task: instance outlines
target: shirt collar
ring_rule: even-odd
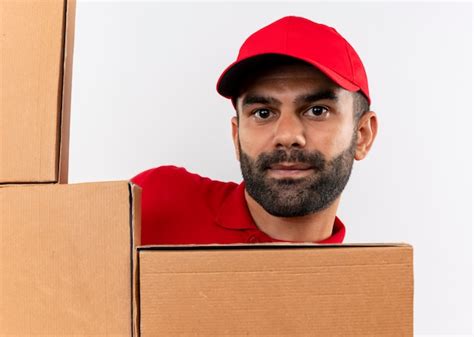
[[[245,197],[245,184],[243,182],[239,185],[225,197],[217,214],[216,221],[221,227],[237,230],[255,229],[260,231],[253,220],[247,205]],[[342,243],[346,232],[345,227],[341,220],[336,215],[331,236],[321,241],[314,243]],[[283,242],[283,241],[271,238],[275,242]]]

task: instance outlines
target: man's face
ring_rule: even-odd
[[[327,208],[339,197],[349,178],[352,167],[357,139],[354,126],[353,109],[353,95],[335,84],[319,71],[309,65],[295,64],[278,67],[263,73],[245,84],[237,100],[238,120],[234,117],[233,124],[234,140],[248,194],[269,213],[275,216],[286,217],[304,216]]]

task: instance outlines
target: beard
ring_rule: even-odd
[[[322,211],[331,205],[340,195],[348,182],[352,169],[356,145],[356,134],[354,134],[350,146],[332,159],[328,161],[321,152],[316,150],[311,152],[296,148],[289,151],[278,149],[269,153],[262,153],[254,160],[243,151],[239,141],[240,164],[243,177],[248,194],[269,213],[274,216],[283,217],[299,217]],[[300,163],[309,164],[313,172],[309,176],[302,178],[270,178],[267,173],[271,166],[282,162],[289,163]]]

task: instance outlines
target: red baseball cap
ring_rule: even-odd
[[[241,77],[258,68],[259,62],[268,62],[269,58],[275,55],[291,57],[301,60],[314,66],[326,75],[337,84],[348,91],[360,91],[370,100],[367,77],[363,64],[356,52],[352,47],[334,28],[314,22],[305,18],[293,16],[286,16],[266,26],[249,36],[241,47],[236,61],[226,68],[219,78],[216,86],[218,93],[227,98],[231,98],[236,94]]]

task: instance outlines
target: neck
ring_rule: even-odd
[[[333,229],[336,212],[340,200],[340,196],[327,208],[319,212],[299,217],[278,217],[270,214],[245,191],[245,197],[251,214],[258,228],[271,237],[275,239],[284,241],[307,242],[319,242],[331,236]]]

